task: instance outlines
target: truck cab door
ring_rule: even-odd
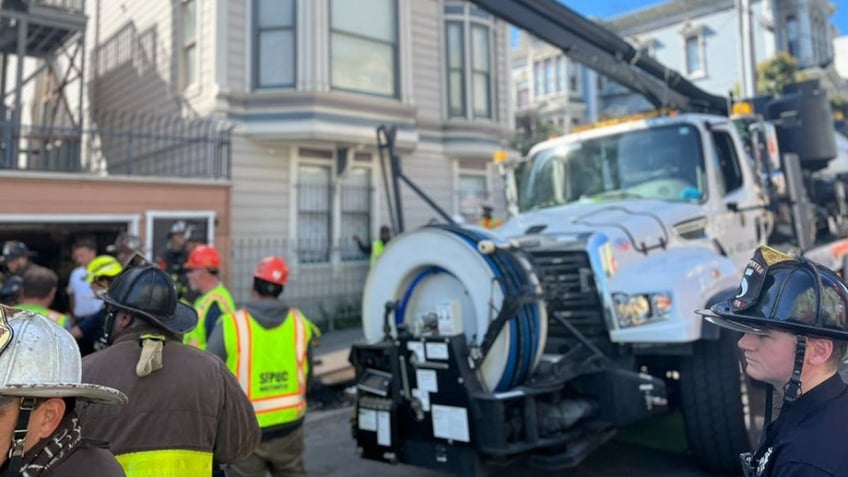
[[[722,250],[737,266],[741,270],[747,263],[754,250],[766,241],[768,216],[764,206],[764,200],[750,160],[745,153],[737,134],[732,125],[716,125],[709,129],[709,135],[712,165],[717,185],[715,193],[721,200],[712,202],[716,208],[713,218],[713,232],[715,240]]]

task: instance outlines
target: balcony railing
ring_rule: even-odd
[[[218,121],[207,119],[187,120],[183,118],[123,113],[101,114],[94,128],[86,129],[24,125],[0,121],[0,170],[32,171],[110,175],[125,175],[219,179],[229,179],[231,159],[231,127]]]

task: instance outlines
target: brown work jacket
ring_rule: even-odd
[[[130,401],[122,406],[80,403],[77,408],[84,437],[92,440],[109,442],[111,452],[117,456],[125,453],[174,449],[212,452],[219,463],[230,463],[250,455],[259,442],[261,434],[253,407],[233,375],[219,358],[204,351],[184,345],[173,336],[169,336],[163,347],[163,367],[144,377],[137,377],[135,369],[141,350],[139,338],[144,333],[163,333],[162,329],[153,328],[119,336],[110,347],[87,356],[83,360],[83,382],[109,386],[124,392]]]

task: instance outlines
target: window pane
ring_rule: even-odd
[[[566,62],[565,57],[561,56],[557,58],[557,63],[558,91],[565,91],[566,89],[567,77],[568,79],[567,72]]]
[[[450,116],[465,116],[465,109],[464,105],[465,101],[463,93],[463,75],[461,71],[453,71],[449,73],[449,100]]]
[[[544,95],[544,87],[543,64],[539,60],[534,63],[534,93],[536,97]]]
[[[447,48],[448,64],[449,68],[463,68],[463,58],[464,54],[463,49],[463,37],[462,24],[455,22],[448,22],[447,27]]]
[[[342,207],[341,224],[341,255],[343,260],[367,260],[368,256],[362,253],[352,238],[355,234],[365,241],[370,241],[370,201],[371,197],[370,176],[370,169],[364,168],[353,168],[342,185],[341,198]]]
[[[325,166],[300,165],[298,171],[299,176],[298,193],[298,256],[301,262],[324,262],[329,260],[330,226],[330,197],[331,193],[330,184],[330,168]]]
[[[350,36],[339,33],[333,33],[331,37],[331,61],[332,67],[331,82],[333,87],[389,96],[395,96],[395,69],[394,50],[393,46]]]
[[[688,73],[696,72],[701,70],[698,42],[698,37],[688,37],[686,40],[686,48],[687,70]]]
[[[489,49],[489,43],[488,28],[477,25],[473,25],[471,29],[472,37],[472,45],[473,69],[477,71],[489,71],[489,60],[490,56]]]
[[[491,116],[489,104],[489,91],[490,87],[489,82],[489,75],[484,73],[475,73],[473,77],[473,87],[474,113],[475,117],[489,117]]]
[[[272,27],[288,27],[293,26],[294,22],[293,16],[294,12],[293,0],[258,0],[258,4],[257,19],[259,28]]]
[[[365,168],[357,167],[350,171],[342,186],[341,193],[341,206],[343,211],[363,211],[367,212],[370,208],[370,170]]]
[[[790,55],[797,58],[798,54],[798,22],[797,18],[793,16],[789,16],[786,20],[787,48]]]
[[[183,21],[183,43],[184,45],[195,42],[196,37],[197,9],[196,0],[188,0],[183,3],[182,19]]]
[[[361,0],[332,0],[331,9],[331,24],[333,30],[347,32],[394,43],[396,38],[395,29],[396,22],[395,5],[395,0],[370,0],[366,3]]]
[[[458,193],[460,212],[467,223],[475,225],[480,215],[480,207],[482,203],[486,198],[486,178],[482,175],[460,174],[458,184]]]
[[[290,85],[294,83],[294,55],[293,32],[289,30],[260,32],[258,44],[259,49],[258,56],[258,87]]]
[[[187,85],[195,83],[197,79],[197,49],[196,45],[193,45],[184,49],[185,57],[184,59],[185,63],[185,84]]]
[[[549,59],[545,60],[545,91],[547,94],[551,94],[555,92],[555,73],[553,61],[550,57]]]

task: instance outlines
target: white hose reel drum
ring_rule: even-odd
[[[499,315],[502,309],[518,298],[525,300],[509,309],[515,310],[514,316],[507,320],[478,367],[478,377],[488,390],[496,392],[505,391],[523,382],[533,371],[541,358],[547,335],[547,318],[539,281],[524,254],[510,249],[509,244],[485,229],[453,226],[430,226],[397,236],[388,243],[381,256],[368,275],[363,298],[363,327],[366,340],[371,344],[383,339],[385,304],[393,301],[398,305],[390,321],[391,335],[396,337],[396,326],[401,323],[415,336],[465,334],[470,346],[482,344],[490,325]]]

